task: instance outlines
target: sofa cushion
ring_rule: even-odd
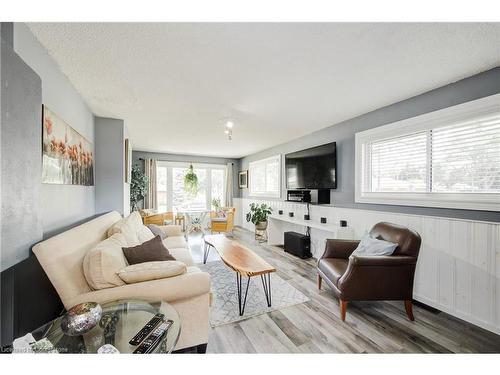
[[[123,253],[129,264],[135,264],[147,262],[157,261],[161,261],[176,260],[169,252],[169,251],[164,245],[160,237],[157,236],[152,239],[145,242],[139,245],[131,247],[123,247]]]
[[[169,248],[169,251],[172,256],[178,261],[180,261],[187,265],[185,266],[190,266],[194,265],[194,262],[191,253],[189,249],[184,247],[179,247],[181,248]]]
[[[344,259],[330,258],[322,258],[318,263],[318,267],[333,284],[337,285],[339,280],[346,270],[348,265],[348,260]]]
[[[86,254],[83,263],[83,268],[85,277],[90,287],[94,290],[109,288],[117,286],[124,285],[123,281],[116,273],[128,265],[122,251],[122,247],[128,245],[124,235],[118,233],[99,243]]]
[[[166,232],[159,226],[155,224],[148,224],[147,227],[153,234],[155,236],[160,236],[163,241],[167,236]]]
[[[126,283],[128,284],[152,280],[176,276],[185,273],[187,268],[184,263],[177,261],[156,261],[152,262],[147,262],[131,265],[124,268],[118,272],[118,276]]]
[[[169,249],[176,248],[187,248],[189,247],[184,237],[180,236],[170,237],[170,236],[163,240],[163,244]]]
[[[137,235],[138,239],[141,244],[154,238],[155,236],[152,231],[148,228],[146,226],[142,225],[140,229],[137,231]]]
[[[127,221],[127,218],[123,218],[112,226],[108,231],[108,238],[115,234],[121,234],[125,237],[127,244],[126,246],[135,246],[140,244],[136,231],[131,223],[132,222]]]
[[[126,237],[129,247],[138,245],[155,237],[151,230],[144,226],[140,215],[136,210],[127,217],[121,220],[110,228],[108,231],[108,237],[116,233],[122,233]]]

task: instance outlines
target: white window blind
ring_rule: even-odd
[[[360,202],[491,210],[500,211],[500,94],[487,98],[438,111],[356,134],[356,201]]]
[[[400,191],[404,192],[415,191],[427,191],[426,175],[427,157],[426,151],[427,143],[427,133],[421,132],[383,140],[377,141],[370,144],[370,161],[369,172],[370,184],[368,187],[371,191],[380,192]]]
[[[281,165],[281,155],[277,155],[272,157],[249,163],[249,173],[250,195],[252,196],[267,197],[280,197]]]
[[[463,192],[500,193],[500,115],[498,115],[459,125],[452,125],[431,130],[432,138],[432,191],[439,192]]]

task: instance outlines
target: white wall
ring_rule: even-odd
[[[422,244],[418,261],[415,281],[414,296],[416,300],[491,331],[500,334],[500,223],[441,217],[326,206],[311,206],[311,220],[319,221],[320,217],[327,217],[328,223],[337,223],[341,220],[346,220],[358,239],[377,222],[386,221],[410,227],[418,232],[422,238]],[[244,219],[250,203],[257,200],[236,198],[235,203],[237,211],[235,224],[253,231],[253,225]],[[312,253],[316,257],[320,256],[324,248],[326,238],[331,238],[331,234],[313,229],[311,230]],[[285,214],[292,210],[298,218],[305,212],[305,205],[286,202],[266,201],[257,201],[269,204],[274,210],[283,209]]]
[[[81,97],[44,48],[36,39],[24,23],[14,23],[14,50],[40,77],[42,81],[42,97],[43,103],[56,113],[77,131],[92,143],[94,143],[94,122],[93,115]],[[95,215],[95,191],[94,187],[74,185],[62,185],[42,184],[42,221],[44,237],[50,236],[54,232]],[[40,119],[40,132],[41,128],[41,117]]]

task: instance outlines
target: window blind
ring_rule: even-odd
[[[373,192],[425,192],[448,193],[500,193],[500,114],[496,114],[423,131],[369,142],[365,150],[364,181],[364,191]]]
[[[432,192],[457,192],[500,193],[500,114],[472,121],[467,123],[432,129]]]

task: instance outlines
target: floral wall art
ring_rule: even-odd
[[[55,184],[83,185],[88,186],[94,185],[94,172],[93,145],[47,107],[43,105],[43,152],[42,183]]]

